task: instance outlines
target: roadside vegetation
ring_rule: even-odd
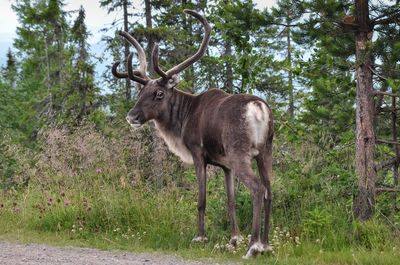
[[[209,167],[207,194],[206,229],[210,242],[206,244],[194,244],[190,242],[195,235],[197,220],[197,184],[194,169],[183,164],[173,155],[165,151],[161,165],[151,164],[152,157],[143,154],[138,158],[138,149],[147,150],[150,138],[145,134],[151,132],[151,124],[137,131],[132,131],[126,125],[115,131],[108,131],[107,136],[97,130],[89,122],[72,133],[59,128],[51,128],[43,138],[41,155],[33,157],[12,145],[7,145],[14,158],[22,164],[35,160],[35,167],[28,170],[22,168],[16,174],[20,183],[0,192],[0,238],[21,242],[30,242],[140,251],[156,251],[177,254],[184,257],[205,260],[210,257],[219,262],[238,262],[247,249],[246,240],[236,248],[229,245],[230,227],[226,206],[226,196],[223,173],[215,168]],[[385,203],[385,195],[381,195],[374,218],[366,223],[352,219],[351,210],[355,176],[350,175],[344,168],[353,166],[351,161],[339,164],[334,160],[346,161],[345,157],[351,156],[351,148],[325,154],[307,144],[290,144],[278,133],[274,152],[275,156],[273,179],[273,189],[274,201],[270,237],[274,252],[247,262],[257,264],[271,263],[284,264],[395,264],[400,257],[399,226],[398,219],[390,220],[390,208]],[[248,191],[242,184],[237,183],[236,196],[238,221],[245,237],[251,232],[251,199]],[[163,168],[162,188],[158,188],[153,178],[157,165]]]
[[[184,164],[169,151],[151,123],[134,132],[125,121],[126,114],[136,101],[138,92],[136,84],[115,79],[111,74],[112,63],[128,55],[129,46],[118,34],[118,30],[127,29],[144,46],[148,60],[155,42],[160,44],[160,63],[164,69],[169,69],[197,50],[202,34],[200,26],[182,13],[184,8],[195,9],[204,15],[214,28],[207,54],[197,63],[182,73],[178,89],[196,94],[215,86],[231,93],[252,93],[266,100],[273,111],[275,132],[274,139],[272,188],[273,200],[270,236],[273,252],[245,262],[253,264],[400,264],[400,202],[398,174],[400,155],[398,148],[399,125],[400,66],[399,1],[325,1],[278,1],[274,7],[263,10],[256,9],[252,1],[233,0],[185,1],[143,1],[139,7],[126,0],[101,0],[98,4],[116,17],[116,21],[103,29],[104,54],[95,57],[87,40],[90,35],[85,23],[85,9],[66,10],[64,0],[19,0],[10,2],[18,18],[18,26],[13,46],[7,53],[7,61],[0,68],[0,240],[140,251],[155,251],[175,254],[186,258],[229,263],[242,261],[250,231],[252,210],[250,194],[243,184],[235,180],[237,219],[245,240],[237,247],[228,245],[230,231],[223,174],[218,168],[208,167],[206,222],[207,244],[192,244],[197,222],[197,181],[193,167]],[[105,73],[96,73],[95,64],[106,63]],[[357,126],[368,114],[370,125]],[[156,77],[149,62],[149,76]],[[364,142],[367,153],[358,148]],[[370,25],[364,28],[357,20]]]

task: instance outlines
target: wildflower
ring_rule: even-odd
[[[47,205],[50,206],[51,204],[51,202],[49,201],[47,201]]]
[[[88,206],[86,209],[87,213],[88,212],[91,210],[91,206]]]
[[[75,229],[72,229],[71,232],[74,233],[75,233]]]
[[[65,202],[66,207],[67,206],[69,205],[69,201],[67,199]]]
[[[287,239],[288,238],[290,237],[290,233],[288,231],[286,234]]]
[[[102,172],[101,169],[97,169],[96,171],[97,173],[101,173]]]
[[[316,239],[316,243],[320,243],[320,239]]]
[[[77,172],[73,172],[73,176],[77,177],[75,176],[77,176]]]
[[[134,178],[131,182],[132,185],[136,185],[136,180]]]
[[[86,225],[86,221],[84,220],[80,222],[82,223],[81,224],[84,226]]]
[[[321,255],[323,252],[323,250],[321,248],[319,252]]]
[[[60,194],[62,195],[60,196],[65,196],[65,192],[63,191],[62,190]]]
[[[83,202],[84,207],[85,206],[87,205],[87,201],[85,199]]]
[[[104,185],[102,185],[101,184],[100,189],[104,189]]]
[[[20,208],[15,208],[15,211],[20,212]]]
[[[101,201],[103,199],[100,197],[99,196],[98,201]]]
[[[79,231],[82,231],[84,229],[81,227],[80,226]]]
[[[53,201],[53,197],[49,197],[49,201],[52,202]]]

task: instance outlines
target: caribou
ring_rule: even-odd
[[[250,190],[253,204],[252,228],[249,247],[243,258],[255,257],[260,253],[272,250],[268,238],[272,195],[270,184],[272,169],[273,118],[271,110],[265,101],[256,96],[247,94],[229,94],[219,89],[210,89],[198,95],[194,95],[178,90],[179,73],[196,62],[205,54],[211,35],[211,27],[205,18],[193,10],[184,9],[184,12],[194,17],[200,21],[204,28],[205,33],[201,44],[197,52],[189,58],[165,72],[159,67],[159,48],[157,43],[152,52],[153,69],[160,77],[156,79],[149,78],[146,73],[147,69],[145,52],[136,39],[123,30],[119,34],[127,39],[136,49],[139,61],[139,70],[132,70],[132,51],[127,57],[127,72],[118,72],[117,68],[121,61],[115,62],[112,68],[113,75],[118,78],[128,78],[140,84],[138,99],[134,107],[128,112],[126,119],[133,128],[138,128],[148,121],[152,120],[171,151],[182,159],[186,163],[194,165],[195,170],[198,181],[198,220],[197,233],[192,242],[208,242],[205,231],[204,224],[206,205],[206,168],[208,164],[214,165],[222,168],[225,174],[225,181],[227,193],[227,205],[232,229],[231,234],[230,244],[236,245],[238,241],[243,239],[236,218],[236,210],[234,194],[234,177],[238,176],[239,180]],[[259,177],[252,171],[251,162],[254,158],[257,164]],[[261,236],[262,207],[264,204],[264,229]]]

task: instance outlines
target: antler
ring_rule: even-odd
[[[135,81],[144,85],[149,81],[149,79],[146,73],[147,69],[146,56],[144,51],[140,44],[128,33],[124,31],[120,31],[119,34],[127,39],[136,49],[138,53],[140,69],[138,70],[132,70],[132,63],[133,53],[128,54],[127,64],[128,72],[117,72],[117,68],[121,62],[119,61],[115,62],[112,68],[112,72],[115,77],[120,78],[125,78],[129,77],[131,80]]]
[[[202,24],[204,26],[205,32],[201,45],[198,50],[194,55],[172,68],[165,73],[159,66],[159,50],[158,43],[154,47],[152,57],[154,70],[159,74],[164,81],[172,77],[172,75],[177,74],[185,69],[197,61],[203,56],[207,49],[211,34],[211,27],[205,18],[193,10],[185,9],[184,12],[191,15],[199,20]]]

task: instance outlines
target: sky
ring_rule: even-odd
[[[100,56],[101,50],[105,48],[104,44],[100,42],[103,33],[99,32],[101,28],[103,28],[111,23],[117,17],[121,17],[122,15],[117,13],[107,14],[106,9],[100,8],[98,0],[65,0],[66,5],[64,10],[78,10],[82,4],[86,12],[86,19],[85,21],[88,28],[92,35],[87,42],[92,46],[92,51],[99,54]],[[0,0],[0,66],[4,66],[6,59],[6,54],[9,47],[12,47],[13,39],[16,38],[16,28],[18,24],[17,17],[11,7],[12,1],[8,0]],[[253,0],[253,1],[258,9],[262,10],[267,7],[270,7],[275,4],[275,0]],[[138,7],[142,8],[141,0],[132,0],[137,3]],[[74,15],[72,19],[76,17],[76,15]]]

